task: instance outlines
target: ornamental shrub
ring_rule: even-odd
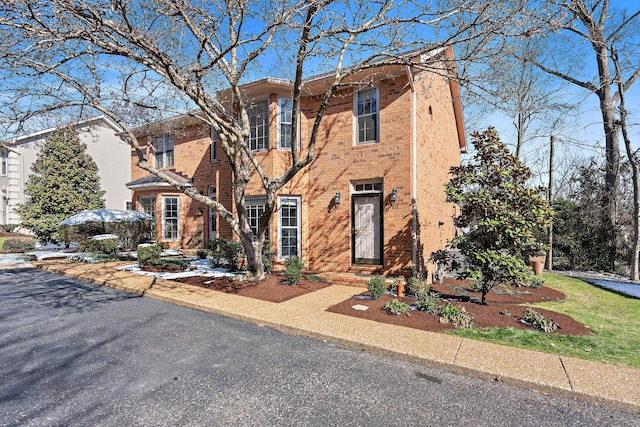
[[[112,237],[106,237],[102,238],[99,236],[95,236],[84,243],[84,247],[82,251],[99,253],[108,254],[118,251],[120,243],[120,239],[115,235]]]
[[[302,271],[304,267],[304,264],[300,258],[296,256],[293,256],[288,258],[285,262],[285,271],[290,285],[295,285],[300,281]]]
[[[139,244],[137,249],[138,264],[141,266],[150,265],[156,265],[160,263],[160,260],[162,249],[159,245],[153,244]]]
[[[524,317],[524,321],[535,328],[540,330],[544,332],[552,332],[556,331],[559,327],[557,323],[553,319],[545,317],[545,315],[530,308],[528,308],[526,312]]]
[[[426,281],[420,279],[416,277],[410,277],[407,282],[407,293],[412,295],[417,296],[420,291],[424,289],[428,292],[430,288]]]
[[[438,314],[438,304],[440,301],[440,294],[436,292],[430,292],[428,288],[421,288],[416,295],[416,302],[415,304],[417,309],[433,315]]]
[[[386,283],[386,279],[381,276],[373,276],[369,281],[367,287],[368,290],[371,294],[375,300],[380,299],[387,289]]]
[[[393,300],[384,306],[383,307],[388,313],[396,315],[405,314],[408,316],[410,315],[409,311],[409,305],[397,299],[393,299]]]
[[[240,259],[244,257],[244,250],[241,242],[219,238],[208,240],[207,245],[208,248],[211,252],[211,265],[215,268],[223,268],[231,272],[237,271],[239,268],[238,266]]]
[[[30,237],[13,237],[5,240],[2,246],[2,251],[13,252],[25,252],[34,249],[36,242],[34,238]]]

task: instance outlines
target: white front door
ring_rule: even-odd
[[[379,264],[381,260],[380,247],[381,249],[381,234],[380,195],[354,195],[353,202],[353,260],[355,264]]]

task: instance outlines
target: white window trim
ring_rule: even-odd
[[[280,213],[280,210],[283,205],[283,201],[287,199],[295,200],[297,208],[297,222],[296,226],[297,230],[296,234],[297,244],[297,256],[301,257],[302,244],[301,237],[302,207],[301,200],[301,196],[278,196],[278,242],[277,246],[278,250],[278,260],[283,261],[291,255],[283,256],[282,251],[281,239],[282,235],[282,217]]]
[[[367,88],[359,90],[354,92],[353,101],[353,131],[354,145],[363,145],[379,143],[380,139],[380,106],[379,87],[374,87],[372,88]],[[358,121],[359,117],[358,112],[358,93],[364,91],[374,89],[375,90],[376,102],[376,133],[375,140],[371,140],[360,142],[359,139],[359,125]]]
[[[281,100],[290,100],[293,102],[292,98],[284,97],[278,97],[278,101],[277,122],[277,149],[285,151],[289,151],[292,149],[289,147],[283,147],[281,144]],[[298,118],[296,128],[296,146],[299,151],[300,147],[300,107],[299,104],[297,110],[295,113]],[[292,110],[292,120],[294,114]]]
[[[162,196],[162,241],[176,241],[180,240],[180,196]],[[165,238],[165,232],[167,220],[166,213],[166,199],[173,198],[177,199],[177,217],[176,238]]]

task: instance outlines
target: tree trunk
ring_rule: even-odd
[[[619,202],[620,197],[619,190],[619,179],[620,159],[618,133],[618,127],[616,123],[616,114],[611,85],[611,77],[609,67],[610,55],[606,44],[603,39],[601,43],[594,44],[598,69],[598,75],[600,84],[596,93],[599,98],[605,137],[605,195],[602,201],[604,218],[602,234],[607,250],[607,263],[612,272],[615,266],[616,250],[616,233]]]

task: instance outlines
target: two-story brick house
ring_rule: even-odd
[[[280,191],[276,211],[269,226],[268,238],[280,262],[290,255],[299,255],[311,271],[375,271],[386,274],[407,274],[424,271],[425,259],[434,250],[443,247],[455,234],[453,223],[454,206],[445,202],[444,188],[450,167],[459,164],[461,151],[467,150],[457,84],[446,72],[425,71],[416,67],[394,66],[370,70],[353,78],[372,82],[361,89],[344,88],[334,96],[322,122],[316,145],[316,159]],[[216,136],[196,119],[185,115],[138,130],[142,141],[154,141],[156,166],[169,170],[204,194],[210,194],[233,212],[229,162],[217,146]],[[132,155],[132,182],[127,185],[133,192],[134,207],[152,213],[157,221],[157,240],[177,248],[200,248],[212,237],[233,238],[230,228],[205,206],[181,194],[167,184],[135,166],[136,157]],[[250,113],[252,132],[247,143],[269,176],[284,170],[290,158],[292,104],[290,82],[266,78],[244,85],[243,90],[254,101]],[[331,76],[321,76],[305,79],[300,111],[300,146],[305,147],[320,100]],[[251,182],[247,192],[247,205],[252,222],[256,225],[264,207],[259,182]],[[444,71],[452,59],[451,48],[428,53],[430,62],[439,57]],[[423,58],[417,53],[414,60]]]

